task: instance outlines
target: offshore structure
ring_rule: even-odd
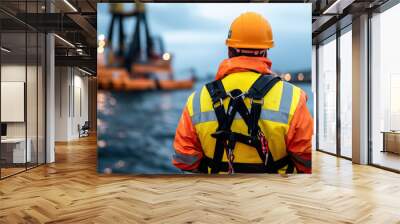
[[[100,89],[106,89],[132,91],[188,89],[192,88],[194,83],[194,76],[186,80],[174,80],[172,64],[172,54],[165,52],[163,39],[160,37],[153,37],[150,33],[145,7],[143,3],[136,3],[134,9],[130,11],[125,11],[124,4],[118,3],[114,3],[110,5],[110,12],[112,16],[108,32],[108,39],[103,35],[99,36],[98,45],[98,81]],[[123,23],[125,20],[133,17],[136,18],[136,25],[130,42],[128,45]],[[114,30],[118,30],[116,43],[114,40]]]

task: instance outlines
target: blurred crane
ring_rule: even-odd
[[[100,73],[104,75],[104,78],[99,78],[100,87],[104,88],[125,89],[165,89],[191,88],[193,84],[193,80],[177,81],[173,80],[172,55],[165,52],[164,43],[161,37],[153,37],[150,32],[144,3],[136,2],[135,7],[130,11],[125,10],[125,4],[119,3],[110,4],[110,12],[112,16],[109,28],[107,47],[108,48],[107,67],[100,66]],[[126,44],[126,33],[124,29],[124,21],[130,18],[136,18],[136,22],[130,43]],[[118,31],[116,44],[113,43],[114,34],[114,30]]]

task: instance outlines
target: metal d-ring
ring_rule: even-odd
[[[247,92],[243,92],[237,96],[233,96],[231,93],[231,91],[227,92],[227,95],[232,99],[236,99],[240,97],[242,97],[244,100],[246,93],[247,95]]]

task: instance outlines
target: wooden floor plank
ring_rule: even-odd
[[[100,175],[96,173],[96,140],[94,136],[65,144],[56,144],[56,163],[40,167],[0,181],[0,223],[400,223],[400,175],[368,166],[355,165],[348,161],[318,152],[313,154],[313,174],[284,177],[277,175],[250,175],[218,176],[214,177],[190,175],[185,177],[176,175],[162,176],[154,176]]]

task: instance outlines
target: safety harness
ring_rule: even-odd
[[[270,75],[261,75],[253,84],[247,92],[243,92],[239,89],[235,89],[229,92],[226,92],[221,80],[216,80],[207,84],[206,87],[211,97],[213,103],[213,107],[218,121],[218,127],[215,133],[211,134],[216,140],[215,148],[213,158],[209,158],[204,156],[199,168],[200,172],[209,173],[209,167],[212,174],[221,172],[235,173],[277,173],[279,169],[283,168],[287,165],[286,173],[293,173],[294,169],[293,163],[288,155],[274,162],[274,160],[270,150],[269,150],[267,141],[258,124],[262,108],[264,101],[264,97],[281,78]],[[234,163],[234,150],[237,142],[245,144],[254,148],[263,162],[261,164],[245,163]],[[237,113],[241,116],[248,128],[248,135],[231,131],[231,127]],[[244,98],[249,98],[251,103],[250,112],[244,102]],[[225,111],[223,100],[229,97],[230,99],[227,110]],[[228,162],[221,161],[225,150]]]

